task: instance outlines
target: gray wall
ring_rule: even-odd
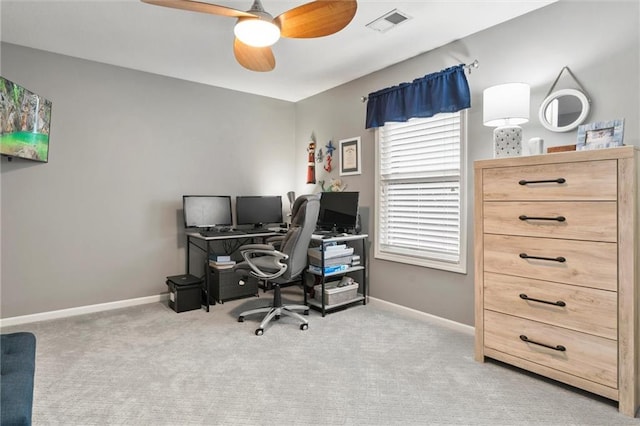
[[[359,97],[377,90],[457,64],[480,60],[480,67],[468,77],[473,94],[469,120],[469,170],[476,159],[491,158],[492,129],[482,126],[482,89],[514,80],[532,84],[531,121],[524,126],[524,139],[540,135],[548,146],[574,143],[576,133],[559,134],[546,131],[537,121],[537,108],[563,65],[571,68],[594,100],[588,122],[626,117],[625,143],[639,145],[639,7],[637,2],[562,2],[450,44],[295,104],[128,70],[6,44],[1,44],[1,74],[53,101],[50,163],[46,164],[1,160],[1,318],[153,295],[166,291],[163,277],[184,272],[185,243],[180,215],[182,193],[254,194],[318,191],[318,186],[305,184],[307,144],[312,135],[323,148],[327,141],[362,136],[363,175],[342,177],[349,190],[361,191],[361,206],[373,216],[374,184],[374,132],[364,130],[365,108]],[[371,259],[371,296],[467,324],[473,324],[473,217],[468,215],[468,273],[464,275]],[[338,178],[337,159],[329,176],[317,165],[318,179]],[[468,192],[468,211],[473,212],[472,191]],[[570,81],[562,80],[558,88],[574,87]],[[473,175],[467,181],[472,189]]]
[[[315,133],[321,146],[330,138],[335,140],[357,136],[362,136],[363,175],[343,177],[349,189],[361,191],[361,205],[372,206],[374,201],[374,131],[363,130],[366,107],[359,98],[376,90],[413,79],[459,63],[469,63],[478,58],[480,66],[467,76],[472,92],[472,107],[469,113],[469,127],[468,170],[472,173],[473,160],[492,158],[492,128],[482,126],[482,90],[493,85],[516,81],[527,82],[532,86],[530,123],[523,125],[524,141],[536,136],[544,138],[546,146],[574,144],[577,132],[555,133],[547,131],[537,120],[538,107],[563,66],[569,66],[593,100],[591,113],[586,122],[625,118],[625,144],[640,146],[639,67],[639,18],[640,12],[638,2],[560,2],[498,26],[481,32],[305,100],[296,104],[296,139],[298,152],[303,151],[310,134]],[[473,176],[468,175],[468,266],[466,275],[372,259],[370,271],[371,296],[466,324],[473,324]],[[573,81],[562,77],[556,89],[577,87]],[[296,168],[296,176],[303,176],[303,166]],[[338,178],[338,171],[333,171],[331,177]]]
[[[183,273],[185,268],[185,241],[181,215],[182,194],[211,194],[232,195],[279,194],[286,198],[293,176],[295,111],[292,103],[196,84],[2,43],[1,59],[3,76],[53,101],[49,164],[1,159],[1,318],[10,317],[166,293],[165,276]]]

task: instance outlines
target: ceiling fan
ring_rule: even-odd
[[[246,12],[223,6],[192,0],[140,0],[146,3],[173,8],[237,18],[239,18],[234,28],[234,54],[237,61],[244,67],[250,70],[264,72],[273,70],[275,66],[275,59],[271,47],[280,37],[293,38],[313,38],[331,35],[341,30],[349,24],[355,15],[357,7],[357,0],[321,0],[313,1],[291,9],[274,18],[264,10],[260,0],[255,0],[251,8]]]

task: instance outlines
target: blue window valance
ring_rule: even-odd
[[[404,122],[414,117],[430,117],[442,112],[455,112],[470,107],[470,91],[464,70],[465,66],[461,64],[414,80],[410,83],[405,83],[377,91],[368,95],[366,122],[366,129],[383,126],[387,122]]]

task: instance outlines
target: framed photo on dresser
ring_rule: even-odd
[[[577,141],[576,150],[589,150],[607,148],[619,146],[623,146],[624,124],[624,119],[618,119],[607,121],[590,123],[579,126],[577,134]]]

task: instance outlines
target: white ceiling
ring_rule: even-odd
[[[272,47],[277,61],[275,70],[266,74],[245,70],[235,60],[232,47],[235,19],[231,18],[149,5],[136,0],[0,0],[1,41],[71,56],[201,83],[295,102],[518,16],[549,4],[556,0],[512,1],[446,0],[397,1],[360,0],[355,18],[344,30],[331,36],[317,39],[282,39]],[[413,18],[384,33],[375,32],[364,26],[394,8]],[[263,0],[264,8],[274,16],[307,1]],[[249,10],[253,0],[211,1],[217,4],[242,10]]]

